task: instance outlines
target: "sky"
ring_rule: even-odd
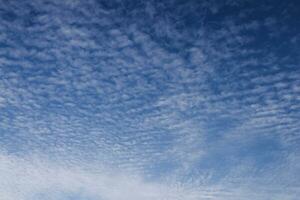
[[[0,0],[0,200],[253,200],[298,200],[300,195],[300,4],[298,0],[163,0]]]

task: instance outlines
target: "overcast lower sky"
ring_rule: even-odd
[[[0,0],[0,200],[254,200],[298,200],[300,195],[300,6],[298,0],[161,0]]]

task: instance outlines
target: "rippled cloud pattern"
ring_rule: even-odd
[[[149,1],[135,0],[0,0],[0,200],[209,200],[296,200],[300,195],[300,5],[296,0],[265,0],[259,1],[251,0],[184,0]]]

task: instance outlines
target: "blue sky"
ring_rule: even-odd
[[[268,200],[296,200],[300,193],[300,15],[300,4],[295,0],[261,0],[226,0],[222,1],[210,0],[197,1],[187,0],[146,1],[126,0],[63,0],[0,0],[0,200],[151,200]]]

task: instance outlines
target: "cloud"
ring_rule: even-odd
[[[290,11],[279,15],[281,6],[276,7],[247,1],[202,2],[110,1],[48,1],[0,2],[0,40],[0,139],[1,155],[0,192],[5,200],[42,198],[55,199],[79,198],[86,199],[185,199],[292,199],[300,193],[297,172],[299,168],[299,73],[297,55],[299,38],[295,10],[291,4],[286,4],[285,9]]]
[[[75,199],[105,199],[109,200],[134,199],[181,199],[183,194],[188,199],[193,199],[183,187],[147,182],[143,180],[138,176],[119,174],[111,170],[102,168],[92,169],[86,169],[81,166],[70,166],[58,165],[44,158],[42,159],[37,157],[21,158],[1,153],[0,175],[2,180],[0,183],[1,199],[11,200],[16,199],[37,199],[42,198],[49,199],[65,199],[73,195]]]
[[[1,181],[0,183],[1,199],[11,200],[16,199],[38,199],[42,198],[49,199],[67,199],[71,198],[80,199],[105,199],[109,200],[136,199],[183,199],[187,200],[200,199],[249,199],[249,197],[260,199],[265,199],[270,195],[268,191],[274,192],[273,197],[291,199],[295,197],[297,192],[297,188],[285,188],[285,186],[280,186],[271,188],[264,186],[259,190],[254,193],[253,185],[246,182],[238,186],[231,184],[239,178],[236,175],[251,170],[252,167],[235,169],[239,171],[234,172],[235,176],[227,177],[231,180],[220,185],[208,186],[198,186],[198,187],[169,182],[162,182],[158,183],[145,180],[138,175],[121,173],[104,167],[86,166],[80,165],[72,166],[65,164],[54,162],[49,159],[37,155],[29,157],[18,157],[6,154],[2,152],[0,159],[0,171]],[[289,190],[289,194],[282,195],[280,191],[284,188]]]

